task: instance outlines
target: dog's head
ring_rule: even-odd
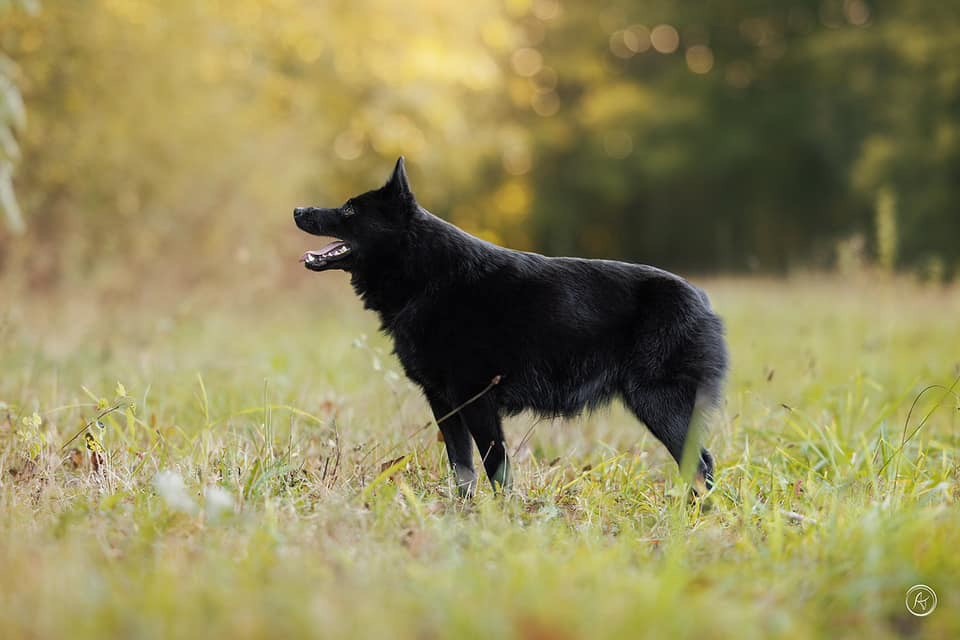
[[[301,259],[307,269],[318,271],[337,269],[352,271],[365,255],[375,255],[386,246],[396,246],[398,240],[405,235],[411,218],[416,214],[418,207],[407,178],[403,157],[399,157],[389,181],[382,187],[352,198],[338,208],[301,207],[294,210],[294,219],[300,229],[311,234],[336,238],[333,242],[318,250],[306,252]]]

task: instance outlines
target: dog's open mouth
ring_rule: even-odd
[[[344,241],[337,240],[316,251],[308,251],[301,257],[300,261],[304,263],[305,267],[310,270],[319,271],[326,269],[333,263],[344,259],[351,254],[351,248],[349,244]]]

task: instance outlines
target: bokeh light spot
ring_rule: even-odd
[[[560,14],[561,7],[558,0],[536,0],[533,5],[532,12],[539,20],[548,21],[554,19]]]
[[[362,154],[363,148],[363,141],[362,137],[352,131],[344,131],[337,136],[334,142],[334,151],[339,158],[346,160],[353,160],[357,158]]]
[[[651,35],[650,31],[645,25],[639,24],[629,26],[625,31],[624,39],[627,46],[636,53],[643,53],[650,49],[651,45]]]
[[[528,47],[524,47],[515,51],[512,57],[512,64],[516,73],[522,76],[529,77],[534,75],[539,72],[543,65],[543,59],[541,54],[538,50]]]
[[[623,30],[619,30],[611,34],[609,41],[609,47],[612,54],[621,59],[627,59],[635,55],[636,51],[630,47],[628,45],[626,41],[626,32]]]
[[[504,149],[502,153],[502,163],[506,171],[512,175],[519,176],[528,173],[532,167],[532,160],[530,152],[525,146],[517,145],[513,145]]]
[[[657,52],[664,54],[670,54],[675,52],[679,46],[679,34],[673,26],[666,24],[656,25],[652,31],[650,36],[652,45]]]
[[[870,19],[871,13],[869,8],[863,0],[845,0],[844,5],[844,10],[847,20],[851,25],[858,26],[863,26],[867,24]]]
[[[538,93],[534,95],[531,101],[531,106],[537,114],[544,117],[548,117],[556,114],[560,108],[560,103],[559,98],[555,92],[550,91],[548,92]]]
[[[707,45],[695,45],[688,48],[685,55],[687,64],[691,71],[698,74],[706,74],[710,72],[714,65],[714,56],[712,50]]]

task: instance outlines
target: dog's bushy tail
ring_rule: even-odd
[[[690,428],[694,436],[694,441],[699,443],[699,452],[693,486],[696,492],[703,495],[713,488],[715,463],[712,454],[703,446],[711,428],[715,423],[722,403],[724,386],[729,365],[729,357],[724,336],[724,327],[721,319],[710,310],[700,321],[695,339],[700,359],[698,365],[698,385]]]
[[[711,311],[700,319],[694,339],[697,355],[696,362],[698,387],[697,392],[697,406],[700,411],[712,412],[719,408],[722,401],[724,385],[729,367],[729,356],[724,338],[725,330],[722,320]]]

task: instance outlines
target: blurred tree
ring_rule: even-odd
[[[960,186],[957,169],[960,8],[954,5],[884,5],[881,11],[863,0],[832,0],[773,3],[750,0],[726,3],[607,2],[602,9],[565,2],[559,17],[536,25],[536,7],[555,2],[536,2],[527,23],[534,32],[545,30],[537,50],[543,69],[531,78],[529,103],[519,114],[536,145],[534,166],[536,243],[551,252],[619,256],[689,269],[785,269],[792,265],[829,263],[837,240],[858,231],[873,239],[874,204],[882,189],[893,189],[902,205],[900,254],[913,265],[928,252],[957,259],[960,218],[955,212]],[[554,106],[548,113],[537,107],[545,92]]]
[[[950,266],[959,260],[960,215],[960,4],[875,4],[869,0],[733,0],[724,3],[606,0],[599,5],[548,0],[488,0],[462,5],[436,0],[329,0],[249,0],[151,3],[140,0],[77,0],[48,4],[38,17],[17,9],[3,11],[0,46],[16,63],[32,126],[21,132],[17,189],[27,221],[31,271],[90,273],[120,257],[131,274],[161,268],[205,271],[232,254],[275,260],[278,239],[290,230],[288,210],[302,202],[336,202],[383,179],[395,155],[407,155],[418,196],[436,212],[491,240],[543,252],[624,258],[688,270],[785,270],[797,265],[830,265],[839,241],[859,233],[882,260],[909,268],[937,259]],[[0,234],[0,250],[12,243],[12,236]]]
[[[240,246],[264,246],[264,260],[273,256],[262,231],[290,231],[289,209],[307,200],[335,201],[386,177],[390,159],[403,152],[423,171],[443,178],[416,184],[425,199],[445,204],[458,186],[476,189],[475,160],[499,145],[500,129],[496,109],[501,73],[489,48],[511,48],[514,30],[494,1],[459,8],[438,0],[413,0],[404,6],[373,0],[322,3],[288,0],[238,0],[227,3],[149,3],[136,0],[80,0],[50,4],[38,19],[15,12],[2,31],[2,44],[23,67],[24,93],[35,123],[23,139],[22,201],[31,221],[29,242],[41,250],[32,252],[30,270],[46,270],[54,281],[68,264],[73,272],[91,272],[121,255],[130,273],[157,268],[207,270]],[[181,251],[190,261],[169,260]]]

